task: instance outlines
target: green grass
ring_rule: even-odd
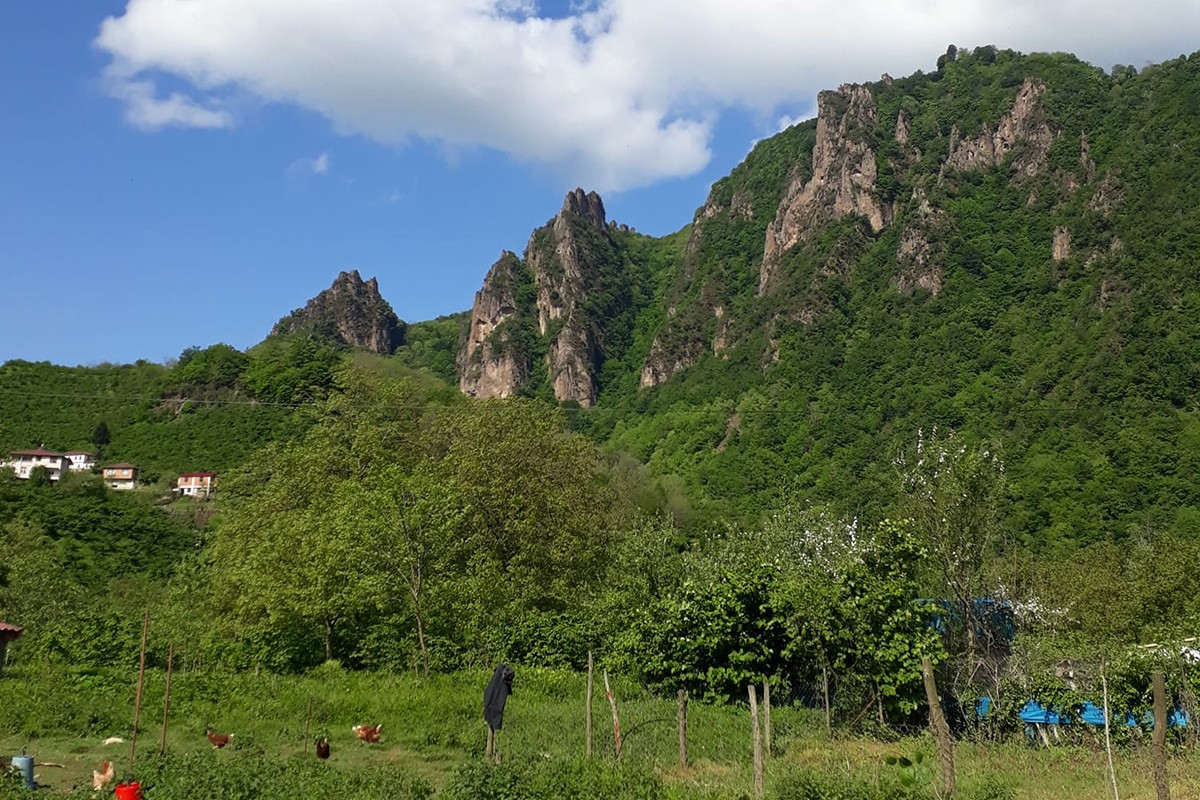
[[[746,709],[693,703],[689,708],[689,768],[678,768],[675,702],[654,698],[620,678],[614,683],[625,739],[623,766],[614,768],[610,712],[600,686],[593,702],[596,764],[583,762],[585,676],[559,671],[519,668],[498,743],[503,763],[498,771],[482,763],[486,729],[481,719],[482,690],[490,675],[482,671],[436,676],[427,682],[405,675],[347,672],[327,667],[305,676],[174,674],[167,760],[158,758],[164,674],[148,672],[135,770],[128,770],[129,744],[103,746],[106,736],[129,737],[134,701],[134,671],[84,671],[38,665],[16,665],[0,679],[0,758],[26,750],[39,761],[64,765],[38,768],[43,784],[60,793],[81,786],[90,794],[90,774],[105,758],[116,762],[118,776],[133,775],[156,788],[152,800],[214,796],[293,797],[298,786],[313,787],[321,796],[421,798],[430,790],[453,800],[476,798],[607,797],[738,798],[752,795],[749,719]],[[922,796],[929,796],[936,770],[931,743],[921,737],[886,743],[860,738],[826,739],[821,717],[808,709],[776,708],[772,712],[773,754],[766,771],[769,795],[781,798],[879,798],[897,796],[896,776],[884,757],[925,750],[935,772],[925,777]],[[960,745],[956,755],[963,797],[1104,798],[1107,789],[1103,751],[1091,746],[1036,750],[1018,744]],[[1153,798],[1148,749],[1137,746],[1117,752],[1117,771],[1123,799]],[[1195,754],[1184,751],[1172,761],[1173,797],[1200,798]],[[311,736],[329,735],[334,753],[326,765],[303,753],[308,699],[312,698]],[[383,723],[383,742],[375,747],[358,744],[349,728],[357,723]],[[237,734],[231,747],[214,753],[203,734],[207,727]]]

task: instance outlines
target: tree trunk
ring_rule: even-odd
[[[929,722],[931,730],[938,744],[939,754],[942,770],[942,788],[944,797],[951,797],[955,794],[956,784],[953,748],[953,743],[938,694],[932,665],[929,657],[922,657],[922,675],[929,708]]]
[[[1168,713],[1165,688],[1165,676],[1161,671],[1152,674],[1153,694],[1153,707],[1154,725],[1152,743],[1152,753],[1157,800],[1170,800],[1170,793],[1167,766],[1166,740],[1168,729]]]
[[[424,676],[425,680],[428,680],[430,676],[430,661],[424,634],[422,614],[420,612],[419,607],[415,611],[419,645],[422,657]]]
[[[324,638],[325,660],[327,662],[333,659],[332,643],[333,633],[333,620],[327,615],[323,619],[324,625]]]

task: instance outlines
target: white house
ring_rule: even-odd
[[[53,452],[40,448],[35,449],[11,451],[9,465],[19,479],[29,479],[32,472],[36,467],[46,467],[51,481],[58,481],[62,474],[70,469],[70,462],[66,455]]]
[[[210,497],[215,487],[216,473],[210,472],[191,472],[181,474],[178,479],[177,490],[182,495],[193,497]]]
[[[64,454],[69,462],[69,469],[72,471],[91,471],[97,464],[97,459],[95,455],[86,451],[70,451]]]

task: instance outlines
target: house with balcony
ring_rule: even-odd
[[[98,463],[95,455],[86,451],[68,451],[64,455],[69,462],[69,469],[72,471],[80,471],[84,472],[92,470]]]
[[[214,490],[217,474],[213,472],[190,472],[181,474],[178,479],[176,491],[183,496],[206,498],[210,497]]]
[[[11,451],[8,465],[19,479],[29,479],[34,469],[38,467],[43,467],[47,470],[50,480],[55,481],[59,480],[62,475],[70,469],[70,462],[66,455],[47,450],[41,447],[35,449]]]
[[[139,469],[136,465],[125,463],[120,463],[106,466],[102,468],[102,476],[105,483],[111,488],[117,490],[130,490],[136,488]]]

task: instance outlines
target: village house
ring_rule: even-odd
[[[213,472],[189,472],[180,475],[177,482],[177,491],[182,495],[192,497],[201,497],[205,498],[210,497],[214,489],[217,474]]]
[[[97,463],[97,459],[95,455],[86,451],[69,451],[64,454],[69,463],[69,469],[72,471],[89,471],[96,467]]]
[[[40,448],[35,449],[12,451],[8,465],[20,479],[29,479],[33,470],[38,467],[44,467],[48,471],[50,480],[55,481],[59,480],[62,474],[70,469],[70,462],[66,455],[57,453]]]
[[[110,488],[118,490],[130,490],[136,488],[139,468],[134,465],[126,463],[121,463],[102,467],[103,480]]]

